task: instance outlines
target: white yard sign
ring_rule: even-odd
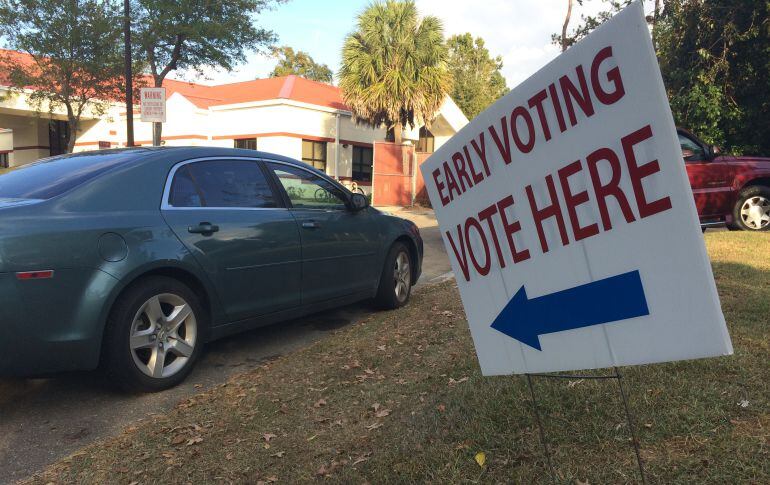
[[[483,112],[428,159],[421,168],[459,287],[483,373],[487,375],[584,369],[658,362],[732,354],[732,347],[721,310],[672,117],[640,2],[631,5]]]
[[[140,88],[140,95],[141,117],[141,122],[153,122],[166,123],[166,88],[152,88]]]

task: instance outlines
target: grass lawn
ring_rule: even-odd
[[[37,483],[112,483],[183,482],[293,483],[327,479],[344,483],[540,483],[548,481],[524,377],[481,378],[456,287],[451,281],[416,293],[411,305],[398,311],[374,314],[365,322],[337,331],[335,335],[294,354],[266,363],[255,371],[232,378],[228,383],[180,403],[171,413],[150,418],[110,440],[93,445],[55,465],[31,480]],[[770,483],[770,324],[770,235],[709,231],[706,238],[736,354],[731,357],[623,369],[631,406],[635,415],[650,483]],[[622,483],[638,481],[636,466],[614,381],[536,380],[543,415],[560,483]],[[480,451],[486,457],[482,466],[475,460]]]

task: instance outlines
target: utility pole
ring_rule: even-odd
[[[125,82],[126,90],[125,94],[126,110],[126,124],[127,122],[126,133],[127,137],[126,144],[129,147],[134,147],[134,141],[133,106],[132,60],[131,51],[130,0],[124,0],[124,28]]]

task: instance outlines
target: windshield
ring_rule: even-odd
[[[107,154],[101,152],[92,154],[66,155],[47,159],[17,168],[9,172],[0,175],[0,199],[49,199],[55,197],[92,179],[118,165],[127,162],[136,158],[136,152],[119,152]]]

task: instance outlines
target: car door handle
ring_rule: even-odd
[[[307,229],[316,229],[320,227],[320,226],[317,222],[313,221],[306,221],[301,224],[302,228]]]
[[[196,226],[188,226],[188,233],[198,234],[209,235],[219,231],[219,226],[207,222],[203,222]]]

